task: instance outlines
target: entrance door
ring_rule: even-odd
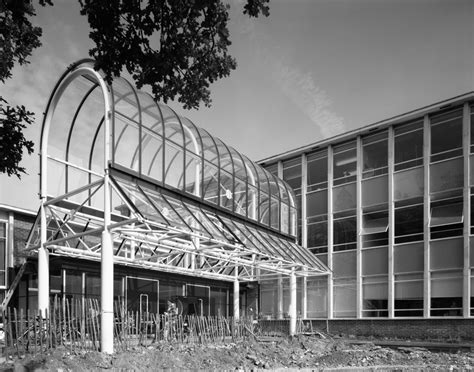
[[[210,316],[210,287],[206,286],[190,284],[186,284],[186,297],[194,297],[196,300],[196,304],[199,308],[195,310],[198,315]]]
[[[157,280],[133,277],[128,276],[126,279],[126,291],[127,311],[138,311],[141,313],[151,312],[149,313],[158,313],[158,295],[159,281]]]

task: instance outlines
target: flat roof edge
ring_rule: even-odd
[[[376,122],[344,133],[302,146],[296,148],[279,154],[270,156],[257,161],[258,164],[262,165],[266,163],[300,155],[311,150],[314,150],[320,147],[323,148],[333,143],[338,143],[369,131],[376,129],[381,129],[400,122],[409,120],[434,110],[441,110],[446,108],[459,102],[463,102],[474,98],[474,90],[466,93],[416,109],[385,119]]]
[[[38,212],[38,210],[31,210],[13,206],[5,204],[0,203],[0,210],[10,211],[18,213],[21,213],[33,216],[36,216]]]

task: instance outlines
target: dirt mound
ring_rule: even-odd
[[[71,354],[65,349],[57,349],[46,355],[40,356],[25,356],[8,360],[1,365],[1,370],[69,371],[100,370],[152,371],[163,370],[172,371],[195,370],[248,370],[271,369],[312,369],[323,370],[329,368],[346,367],[387,368],[387,366],[397,366],[397,369],[414,370],[474,370],[474,353],[434,353],[422,348],[406,348],[392,349],[380,347],[370,343],[359,345],[350,345],[341,340],[323,339],[312,337],[298,337],[291,339],[281,339],[269,342],[258,342],[254,340],[236,343],[199,345],[158,343],[146,348],[138,347],[126,352],[122,352],[109,356],[94,352],[86,352]]]

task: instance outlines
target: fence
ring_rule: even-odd
[[[56,297],[50,307],[50,312],[43,317],[36,311],[25,311],[9,308],[4,315],[5,352],[21,355],[26,353],[41,354],[52,348],[61,346],[69,349],[71,353],[75,353],[88,350],[100,351],[100,329],[101,325],[99,300],[93,299],[68,299]],[[213,317],[193,316],[172,316],[163,314],[145,313],[126,311],[124,303],[115,303],[114,320],[114,346],[117,351],[123,351],[139,345],[146,346],[159,342],[199,343],[218,342],[235,342],[250,337],[255,337],[266,334],[270,335],[281,334],[282,330],[278,327],[274,329],[267,327],[261,328],[250,318],[242,318],[236,322],[232,317],[228,318],[219,316]]]

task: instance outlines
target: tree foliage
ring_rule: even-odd
[[[138,88],[149,85],[156,100],[166,101],[177,99],[186,109],[199,107],[201,103],[207,106],[211,104],[209,85],[221,78],[228,76],[236,66],[236,60],[227,52],[231,42],[228,28],[229,14],[229,5],[220,0],[79,0],[82,15],[87,17],[91,29],[90,36],[95,45],[88,53],[96,60],[95,68],[103,70],[109,82],[125,69],[131,74]],[[15,64],[26,64],[33,50],[41,45],[42,29],[29,21],[36,13],[31,0],[0,0],[0,83],[8,79]],[[33,114],[22,107],[11,108],[1,96],[0,119],[4,148],[16,153],[6,157],[3,151],[0,160],[0,172],[19,176],[26,170],[18,166],[25,148],[30,154],[33,145],[23,137],[22,129],[34,121]],[[269,0],[245,0],[242,12],[250,17],[269,16]],[[52,0],[38,0],[40,6],[53,5]],[[5,145],[5,140],[17,142]]]
[[[33,142],[25,139],[22,130],[34,121],[34,116],[32,112],[28,112],[24,106],[19,106],[13,107],[6,105],[6,101],[0,97],[0,116],[1,120],[0,133],[0,172],[5,173],[9,176],[14,175],[21,179],[21,173],[26,173],[25,168],[19,165],[25,149],[30,155],[33,151]]]

